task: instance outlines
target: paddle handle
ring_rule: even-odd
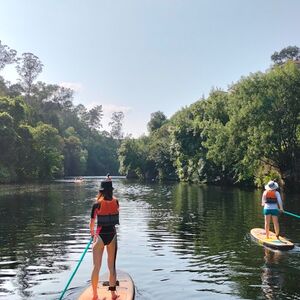
[[[79,267],[83,259],[89,248],[91,243],[92,243],[93,239],[94,238],[91,238],[88,243],[83,253],[82,254],[80,259],[76,267],[68,281],[68,282],[60,296],[59,300],[62,300],[64,295],[68,288]]]
[[[290,212],[284,210],[284,214],[290,215],[300,219],[300,215],[294,214]]]

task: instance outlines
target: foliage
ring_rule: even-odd
[[[153,130],[149,137],[143,136],[137,139],[127,138],[123,140],[119,149],[120,173],[125,175],[128,177],[137,177],[141,179],[157,179],[172,180],[177,179],[177,177],[171,156],[170,148],[169,146],[171,142],[169,128],[166,120],[165,124],[155,130]]]
[[[110,137],[103,135],[99,135],[97,131],[93,131],[85,141],[86,149],[88,153],[86,165],[87,165],[86,170],[86,174],[93,175],[95,176],[99,174],[107,174],[108,172],[112,174],[118,174],[119,164],[117,157],[117,153],[118,141],[113,139]]]
[[[156,174],[154,166],[154,162],[149,156],[149,138],[144,135],[142,138],[136,139],[127,138],[123,140],[121,145],[119,149],[120,173],[127,175],[127,177],[137,177],[141,179],[150,179],[155,178],[157,174]]]
[[[143,179],[179,179],[183,181],[235,184],[262,185],[269,179],[277,179],[290,186],[300,181],[300,89],[299,48],[295,46],[285,48],[271,56],[274,64],[267,72],[258,72],[242,78],[225,91],[213,89],[207,98],[203,98],[191,105],[180,110],[169,119],[160,111],[152,113],[148,123],[149,135],[135,139],[130,137],[123,139],[122,124],[124,116],[123,112],[114,112],[110,124],[111,132],[101,131],[103,115],[102,104],[88,109],[81,104],[74,106],[73,101],[73,91],[57,85],[35,81],[43,66],[38,57],[31,53],[24,53],[21,59],[16,57],[15,51],[0,43],[0,69],[18,60],[17,69],[21,79],[21,84],[11,84],[0,76],[0,182],[7,182],[17,180],[44,179],[67,175],[97,175],[109,172],[115,174],[119,172],[130,177],[137,177]]]
[[[277,63],[270,69],[265,72],[258,72],[242,78],[230,86],[228,91],[212,90],[209,96],[201,99],[195,103],[178,111],[168,120],[161,119],[157,113],[152,114],[148,125],[150,133],[148,137],[127,140],[122,143],[119,153],[121,171],[128,174],[131,170],[137,173],[144,173],[150,172],[157,174],[159,178],[164,178],[163,169],[166,175],[170,170],[177,174],[178,178],[183,181],[252,185],[264,185],[265,181],[271,178],[279,180],[290,186],[300,181],[300,122],[300,71],[298,62],[293,60],[299,59],[299,49],[295,47],[289,47],[271,58]]]
[[[102,117],[103,119],[103,114],[102,105],[97,105],[88,112],[88,123],[90,128],[94,129],[98,129],[102,127],[101,122]]]
[[[151,114],[151,118],[147,125],[149,132],[151,133],[156,130],[160,128],[167,120],[167,118],[162,111],[158,111]]]
[[[17,71],[21,79],[22,84],[27,96],[30,96],[33,83],[33,82],[42,71],[43,65],[38,57],[31,53],[22,53],[22,58],[18,60]]]
[[[2,44],[1,39],[0,42],[0,72],[7,64],[11,64],[15,62],[16,60],[15,58],[17,53],[15,50],[11,49],[6,45]]]
[[[166,122],[162,127],[155,131],[150,135],[149,150],[149,157],[154,163],[154,170],[151,172],[157,174],[158,179],[163,180],[173,180],[178,178],[175,171],[174,164],[170,149],[171,140],[170,129]]]
[[[122,122],[124,118],[124,114],[121,110],[120,112],[113,112],[111,119],[111,123],[110,121],[108,125],[112,128],[111,129],[110,133],[112,137],[119,140],[123,138],[122,127]]]
[[[275,65],[281,65],[285,63],[290,60],[297,61],[299,61],[300,59],[300,51],[299,47],[295,46],[290,46],[283,49],[279,52],[274,52],[274,53],[271,57],[271,58]]]
[[[73,90],[54,84],[47,84],[39,81],[35,83],[37,76],[41,73],[43,65],[37,56],[31,53],[23,53],[22,58],[15,58],[17,52],[0,43],[0,57],[1,69],[7,64],[17,62],[17,70],[20,77],[20,83],[10,83],[0,76],[0,178],[0,182],[31,180],[36,179],[40,180],[63,176],[98,175],[107,173],[118,174],[119,164],[117,157],[117,150],[120,140],[104,131],[100,131],[103,116],[102,105],[98,105],[88,110],[81,104],[74,106],[73,101]],[[118,119],[118,128],[122,127],[122,118]]]
[[[66,131],[66,135],[64,139],[64,165],[65,175],[68,176],[76,175],[76,176],[80,175],[84,173],[86,169],[87,155],[88,155],[87,151],[82,148],[82,143],[79,137],[75,131],[73,127],[69,127]]]
[[[36,164],[36,173],[39,178],[52,178],[63,173],[63,157],[62,152],[63,146],[63,142],[61,138],[58,134],[58,130],[50,125],[42,123],[40,123],[35,127],[29,128],[33,138],[33,147]]]

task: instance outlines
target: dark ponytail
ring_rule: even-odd
[[[113,191],[111,190],[103,190],[102,193],[104,197],[105,200],[112,200],[113,196]]]

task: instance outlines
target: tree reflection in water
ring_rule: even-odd
[[[281,251],[265,248],[265,252],[264,259],[265,263],[263,267],[261,276],[262,282],[262,291],[266,299],[275,299],[278,294],[278,290],[281,290],[284,284],[284,275],[281,268],[277,267],[284,258],[284,254]]]

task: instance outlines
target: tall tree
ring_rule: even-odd
[[[90,128],[95,129],[100,129],[102,126],[101,121],[103,117],[103,112],[102,105],[98,105],[88,111],[89,120],[89,124]]]
[[[16,62],[16,57],[17,51],[9,48],[7,45],[2,44],[1,39],[0,41],[0,72],[7,64],[11,64],[15,62]]]
[[[23,85],[27,98],[29,98],[31,94],[33,83],[37,76],[41,73],[43,68],[43,64],[42,63],[38,57],[31,53],[22,53],[22,58],[18,61],[17,70],[18,73],[21,78],[21,81]]]
[[[111,129],[110,133],[112,137],[119,140],[123,138],[122,126],[122,122],[124,118],[124,114],[121,110],[120,112],[113,112],[111,119],[111,123],[110,121],[108,125],[112,128]]]
[[[0,163],[3,163],[4,165],[8,164],[13,163],[15,156],[15,151],[14,151],[17,138],[17,134],[14,127],[14,120],[12,116],[8,113],[6,112],[0,112],[0,147],[1,151],[0,158]]]
[[[33,138],[33,147],[36,155],[37,169],[37,173],[40,178],[52,178],[63,173],[63,157],[62,153],[63,143],[62,138],[58,134],[58,130],[50,125],[41,123],[40,123],[35,127],[30,128],[31,133]]]
[[[150,133],[160,128],[167,120],[167,118],[163,112],[159,111],[156,112],[152,113],[151,114],[151,118],[147,125],[147,127]]]
[[[87,110],[85,106],[81,104],[80,104],[78,105],[74,108],[75,113],[78,115],[78,116],[80,120],[84,123],[88,124],[89,119],[89,115]]]
[[[281,65],[288,61],[289,60],[296,61],[300,60],[300,51],[299,47],[295,46],[289,46],[285,48],[284,48],[279,52],[274,52],[272,56],[271,55],[271,60],[273,61],[275,65]]]
[[[157,177],[157,171],[155,167],[155,163],[150,157],[149,146],[150,137],[144,136],[136,139],[127,138],[123,140],[119,149],[120,173],[125,175],[129,178],[132,177],[138,177],[141,179],[152,179]]]
[[[76,176],[84,174],[86,170],[87,151],[82,149],[82,143],[79,136],[72,126],[65,130],[64,145],[64,174],[67,176]]]
[[[21,98],[16,98],[0,97],[0,182],[4,182],[14,180],[16,179],[16,167],[18,167],[19,160],[18,159],[18,152],[19,146],[22,142],[20,138],[19,131],[19,127],[20,123],[24,121],[26,114],[26,106],[24,102]],[[24,161],[24,154],[22,158]]]

